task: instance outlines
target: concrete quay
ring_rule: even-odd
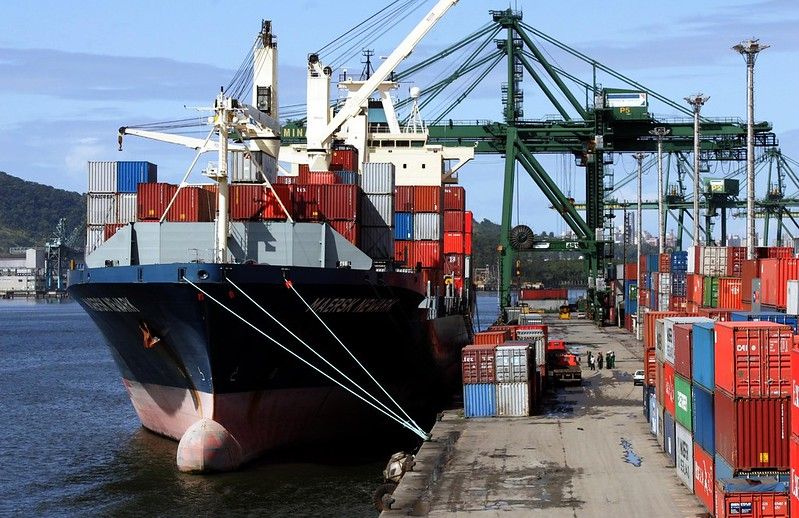
[[[434,427],[431,440],[423,445],[417,455],[415,468],[405,475],[394,493],[391,509],[383,512],[380,517],[410,516],[541,517],[704,517],[704,508],[680,481],[670,460],[661,450],[642,413],[642,387],[633,385],[632,373],[642,367],[642,345],[625,331],[614,328],[601,329],[586,321],[549,319],[550,338],[562,338],[581,349],[583,360],[583,381],[581,386],[558,388],[545,399],[537,415],[528,417],[464,419],[460,410],[447,411]],[[587,350],[598,352],[615,351],[617,360],[614,370],[590,371],[585,360]]]

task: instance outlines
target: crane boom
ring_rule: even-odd
[[[362,106],[375,91],[380,84],[388,78],[391,73],[413,50],[418,43],[458,0],[440,0],[404,39],[357,92],[348,98],[342,109],[338,112],[327,126],[324,131],[319,134],[319,142],[308,142],[308,149],[322,148],[343,123],[357,114]]]

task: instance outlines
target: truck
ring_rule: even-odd
[[[546,360],[547,374],[552,383],[581,383],[582,378],[580,362],[579,356],[569,351],[564,340],[549,340],[547,345]]]

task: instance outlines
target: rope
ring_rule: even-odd
[[[384,388],[363,365],[328,326],[320,316],[313,309],[296,289],[291,281],[286,280],[286,284],[289,289],[293,291],[308,309],[319,321],[331,335],[370,378],[375,384],[403,414],[415,427],[422,429],[415,422]]]
[[[183,275],[182,279],[229,313],[234,316],[279,347],[299,360],[315,371],[356,397],[374,408],[424,440],[429,440],[428,434],[421,433],[416,429],[412,427],[405,422],[396,418],[338,381],[328,374],[309,362],[281,343],[255,326],[216,299],[184,276]]]
[[[401,420],[401,417],[370,393],[341,371],[315,350],[302,339],[289,329],[281,322],[245,292],[236,284],[228,278],[226,280],[237,290],[265,314],[326,364],[336,372],[342,376],[354,386],[396,418]],[[421,433],[425,432],[411,420],[411,422]]]

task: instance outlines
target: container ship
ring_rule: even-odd
[[[134,127],[120,128],[120,137],[131,135],[167,142],[218,154],[203,172],[212,182],[198,185],[158,183],[156,166],[147,162],[90,162],[86,266],[70,271],[68,292],[89,314],[105,338],[143,427],[179,441],[176,464],[183,471],[200,472],[232,470],[267,452],[298,451],[369,438],[378,439],[396,431],[424,436],[424,428],[460,386],[460,349],[472,340],[470,289],[471,213],[466,211],[465,189],[457,185],[457,170],[473,157],[473,148],[428,145],[427,132],[416,107],[401,128],[390,94],[400,85],[390,80],[390,73],[455,1],[440,1],[368,80],[341,76],[337,87],[347,95],[335,110],[330,108],[331,69],[312,53],[307,62],[307,118],[303,129],[307,143],[292,145],[278,122],[277,41],[269,22],[264,22],[253,55],[251,105],[221,92],[214,100],[208,138],[201,139]]]

